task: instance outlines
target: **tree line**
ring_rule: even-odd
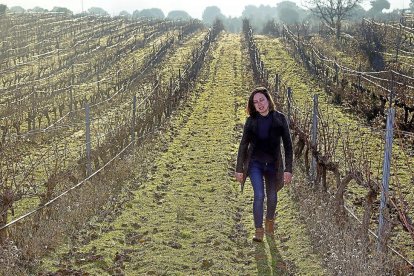
[[[209,6],[204,9],[202,16],[202,22],[210,26],[218,19],[222,21],[227,31],[234,32],[242,32],[242,19],[248,19],[253,29],[257,33],[272,34],[274,24],[301,24],[305,22],[309,24],[317,24],[323,22],[336,31],[338,37],[345,22],[361,20],[363,18],[370,18],[378,20],[386,20],[399,17],[406,10],[398,9],[388,12],[384,12],[390,8],[390,0],[370,0],[370,9],[366,10],[361,5],[364,0],[351,0],[347,1],[337,0],[304,0],[302,4],[304,8],[300,7],[294,2],[288,0],[277,3],[275,6],[265,5],[256,6],[254,5],[246,5],[240,17],[225,16],[217,6]],[[152,8],[148,9],[136,10],[131,13],[125,10],[120,12],[117,16],[127,17],[131,19],[148,18],[178,20],[189,20],[193,18],[184,10],[172,10],[166,16],[160,8]],[[8,8],[5,4],[0,4],[0,15],[6,13],[7,11],[15,13],[34,12],[56,12],[74,15],[72,11],[64,7],[55,7],[49,11],[38,6],[32,9],[26,10],[20,6],[15,6]],[[92,7],[79,15],[111,16],[108,12],[99,7]],[[408,11],[414,11],[414,0],[410,0]]]

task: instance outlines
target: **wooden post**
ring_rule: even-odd
[[[260,74],[262,81],[264,78],[264,63],[261,59],[260,61]]]
[[[323,59],[321,61],[322,65],[321,68],[322,66],[321,70],[322,70],[321,74],[324,82],[324,88],[326,92],[327,90],[327,80],[328,82],[327,78],[325,65],[325,63]]]
[[[396,48],[395,62],[397,63],[398,61],[399,50],[401,42],[402,30],[402,25],[400,24],[399,32],[396,43],[397,43]]]
[[[340,85],[339,84],[339,68],[337,63],[337,59],[335,56],[335,67],[334,65],[335,70],[336,86]]]
[[[279,74],[276,74],[275,79],[275,94],[277,95],[279,92],[279,88],[280,78]]]
[[[181,89],[181,71],[179,68],[178,75],[179,85],[179,89]]]
[[[59,42],[58,38],[56,38],[57,46],[56,44],[57,52],[57,60],[60,68],[61,65],[60,56]]]
[[[73,114],[73,108],[74,104],[73,97],[73,87],[72,84],[69,91],[70,95],[70,101],[69,105],[70,109],[70,115],[72,118]]]
[[[36,119],[36,93],[34,85],[32,88],[32,96],[31,94],[32,102],[32,116],[31,120],[32,118],[31,124],[32,122],[32,130],[35,130],[36,128],[36,123],[35,125]]]
[[[388,197],[389,183],[390,173],[391,159],[393,136],[393,126],[395,114],[395,109],[391,107],[388,111],[387,119],[387,123],[385,143],[385,150],[384,155],[382,185],[381,189],[380,212],[379,220],[378,237],[377,250],[385,253],[387,246],[386,233],[389,223],[383,215],[388,213],[388,209],[387,205]]]
[[[131,135],[131,139],[133,144],[132,145],[134,148],[135,144],[135,131],[136,115],[136,103],[137,99],[136,95],[134,95],[133,100],[133,105],[132,122]]]
[[[70,101],[69,105],[70,113],[70,117],[73,118],[73,108],[74,104],[73,97],[73,93],[74,77],[74,66],[72,63],[71,68],[71,80],[70,93],[69,97],[70,95]]]
[[[169,87],[171,98],[170,97],[169,108],[169,116],[171,113],[171,111],[173,107],[175,107],[176,98],[173,92],[174,91],[173,82],[173,77],[170,77],[170,83]]]
[[[95,69],[97,81],[97,95],[100,95],[100,78],[98,70],[99,70],[97,65],[95,65]]]
[[[315,94],[313,100],[314,105],[313,106],[313,111],[312,130],[311,145],[312,149],[311,150],[312,157],[311,170],[311,174],[310,172],[311,179],[314,185],[316,185],[317,175],[317,163],[316,158],[313,154],[313,150],[317,148],[317,137],[318,131],[317,133],[318,123],[318,94]]]
[[[287,122],[289,126],[290,124],[290,122],[291,112],[292,114],[291,110],[292,92],[291,87],[288,87],[287,90],[287,105],[288,109],[287,116]]]
[[[88,103],[85,104],[86,120],[85,118],[86,126],[85,134],[86,140],[86,172],[87,176],[91,175],[91,162],[90,158],[91,150],[90,128],[90,108]]]
[[[312,50],[312,54],[310,55],[312,55],[311,60],[312,66],[313,64],[312,70],[313,68],[313,74],[316,74],[317,70],[315,57],[314,50]]]
[[[75,76],[74,73],[74,64],[72,64],[71,67],[71,80],[72,86],[74,83]]]
[[[120,91],[121,87],[121,82],[120,77],[121,79],[120,74],[120,69],[118,65],[117,68],[117,72],[116,76],[117,75],[116,79],[117,85],[117,90]]]

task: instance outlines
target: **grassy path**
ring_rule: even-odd
[[[254,230],[251,211],[252,199],[252,188],[246,183],[245,193],[241,195],[238,186],[233,179],[232,174],[241,126],[245,119],[244,107],[248,92],[252,86],[251,74],[247,68],[247,54],[242,51],[239,35],[223,34],[220,38],[199,84],[195,89],[199,94],[171,123],[171,129],[163,136],[161,150],[154,149],[156,157],[151,170],[137,189],[131,192],[131,200],[123,205],[122,210],[113,221],[96,223],[92,234],[79,245],[59,249],[53,256],[44,260],[42,269],[46,271],[62,269],[87,272],[93,275],[165,275],[169,274],[198,275],[324,275],[318,256],[312,253],[306,232],[297,215],[295,204],[291,202],[288,189],[284,189],[279,196],[277,238],[267,240],[263,243],[254,243],[250,240]]]

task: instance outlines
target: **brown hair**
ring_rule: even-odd
[[[249,98],[246,110],[249,115],[252,116],[256,116],[258,113],[254,105],[253,99],[256,94],[259,93],[263,94],[267,99],[269,103],[269,112],[275,110],[275,105],[273,99],[269,93],[266,87],[256,87],[252,92]]]

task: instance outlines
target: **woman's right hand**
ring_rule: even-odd
[[[244,177],[243,173],[235,172],[235,177],[238,182],[242,183],[244,179]]]

